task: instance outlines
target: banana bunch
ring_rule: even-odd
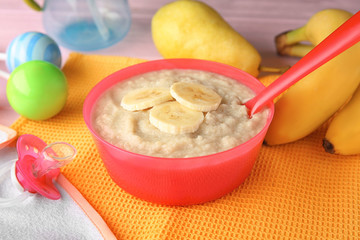
[[[275,104],[275,115],[265,139],[266,143],[270,145],[282,144],[292,142],[302,138],[308,135],[324,123],[346,103],[354,93],[360,82],[360,43],[358,43],[319,68],[301,80],[289,89],[282,96]],[[280,34],[275,38],[278,51],[280,55],[303,56],[331,33],[353,15],[346,11],[338,9],[326,9],[314,14],[304,26],[294,30]],[[329,128],[324,145],[327,150],[344,154],[356,153],[360,153],[360,140],[351,137],[351,132],[356,135],[356,129],[360,129],[359,122],[356,117],[360,114],[355,112],[356,107],[350,107],[357,104],[357,109],[360,109],[360,102],[356,94],[349,104],[334,119]],[[303,44],[304,40],[311,44]],[[343,145],[350,145],[346,147]]]
[[[222,99],[215,91],[200,84],[184,82],[176,82],[169,89],[165,88],[144,88],[131,91],[122,98],[121,105],[124,109],[131,111],[137,111],[151,108],[149,112],[149,119],[150,123],[163,132],[173,134],[192,133],[196,131],[204,120],[204,112],[212,111],[217,109]]]

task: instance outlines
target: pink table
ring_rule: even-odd
[[[263,64],[270,66],[281,66],[294,63],[295,59],[285,58],[279,58],[275,53],[273,41],[274,36],[281,32],[298,27],[304,24],[311,15],[320,10],[326,8],[341,8],[354,13],[359,10],[360,5],[358,0],[342,0],[306,1],[296,0],[292,1],[282,0],[263,1],[257,0],[250,0],[234,1],[228,0],[222,1],[208,0],[207,3],[218,11],[231,25],[254,45],[259,51],[263,58]],[[157,9],[171,1],[161,0],[148,1],[144,0],[129,1],[131,9],[133,22],[130,31],[123,41],[107,49],[85,53],[90,54],[113,55],[135,57],[147,59],[154,59],[161,58],[152,41],[151,34],[151,19]],[[7,0],[1,0],[0,17],[0,52],[5,52],[8,45],[12,39],[18,35],[27,31],[37,31],[44,32],[41,13],[33,11],[21,1]],[[0,124],[9,126],[18,118],[18,114],[13,111],[7,102],[6,93],[6,80],[1,78],[0,81]],[[69,50],[61,48],[64,63],[69,53]],[[4,62],[0,62],[0,69],[5,71],[7,70]]]

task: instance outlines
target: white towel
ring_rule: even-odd
[[[57,200],[50,200],[38,194],[35,195],[21,204],[13,207],[5,208],[0,208],[0,240],[33,240],[49,239],[58,240],[65,240],[69,239],[74,240],[79,240],[83,239],[88,240],[93,240],[103,239],[101,234],[93,223],[86,215],[83,211],[73,200],[66,191],[56,184],[61,194],[61,199]],[[13,197],[20,192],[12,185],[9,172],[0,183],[0,197]],[[16,148],[5,148],[0,151],[0,165],[9,160],[17,158]]]

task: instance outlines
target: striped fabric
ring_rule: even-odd
[[[42,33],[36,32],[27,32],[18,36],[12,41],[8,47],[6,52],[7,56],[6,63],[9,72],[11,72],[18,66],[28,61],[33,60],[41,60],[46,61],[52,63],[61,69],[61,53],[59,48],[55,41],[48,36]]]

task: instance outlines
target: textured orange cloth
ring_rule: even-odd
[[[325,153],[321,146],[321,140],[324,135],[324,127],[304,139],[294,143],[273,147],[263,146],[251,174],[245,182],[231,193],[215,201],[186,207],[173,207],[158,205],[143,201],[125,192],[111,180],[104,167],[82,118],[82,103],[91,88],[104,77],[119,69],[144,60],[121,57],[89,56],[78,54],[72,54],[63,69],[69,82],[69,96],[67,104],[61,113],[55,117],[46,121],[32,121],[21,117],[13,126],[20,134],[30,133],[38,136],[48,143],[56,141],[65,141],[74,145],[79,150],[75,160],[63,169],[63,173],[99,213],[107,223],[118,239],[281,239],[360,239],[360,156],[338,156]]]

